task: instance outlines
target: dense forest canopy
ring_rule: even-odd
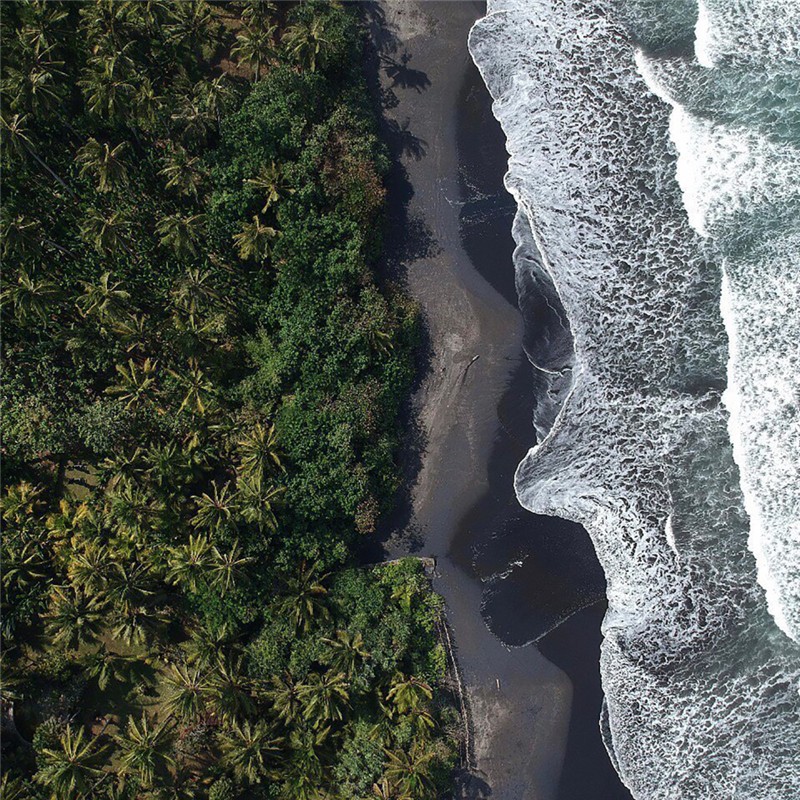
[[[387,163],[362,73],[363,32],[355,3],[88,1],[2,3],[2,134],[3,798],[76,798],[427,798],[445,787],[454,762],[454,712],[441,687],[446,657],[435,632],[440,607],[416,561],[366,569],[353,564],[353,545],[371,532],[398,488],[395,464],[399,411],[412,379],[417,312],[400,290],[376,279]]]

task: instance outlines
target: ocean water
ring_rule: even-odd
[[[517,284],[523,311],[531,294],[547,298],[546,346],[529,354],[542,383],[535,419],[539,441],[519,466],[515,486],[520,503],[531,511],[578,521],[588,530],[608,582],[608,605],[600,664],[605,700],[600,727],[614,766],[637,800],[797,800],[800,796],[800,0],[489,0],[487,14],[471,31],[470,50],[494,99],[494,112],[506,134],[510,157],[506,184],[519,205],[515,224]]]

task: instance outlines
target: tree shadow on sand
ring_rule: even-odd
[[[410,213],[409,205],[414,193],[404,162],[409,159],[420,161],[427,156],[428,144],[410,129],[411,120],[399,121],[386,114],[399,105],[398,91],[424,92],[431,84],[426,73],[409,67],[412,56],[400,43],[381,6],[373,2],[365,2],[359,7],[370,34],[366,54],[366,77],[379,122],[381,137],[388,147],[391,165],[385,181],[388,192],[387,212],[379,274],[384,283],[406,286],[408,266],[416,261],[434,256],[440,248],[424,218]],[[386,556],[387,545],[393,551],[418,552],[424,544],[424,532],[415,529],[412,522],[412,492],[418,478],[427,444],[426,437],[413,404],[413,398],[429,372],[431,360],[431,342],[423,321],[417,356],[417,367],[414,385],[401,413],[402,443],[398,459],[398,468],[401,485],[396,496],[394,508],[380,523],[378,532],[363,544],[361,556],[368,563]]]
[[[397,59],[383,52],[380,56],[380,61],[384,72],[392,81],[391,88],[398,87],[405,89],[414,89],[418,94],[427,89],[432,83],[425,72],[411,68],[409,64],[412,58],[411,54],[406,51]]]

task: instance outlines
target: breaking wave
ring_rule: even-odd
[[[601,728],[616,770],[637,799],[787,800],[800,795],[800,357],[800,4],[765,0],[629,0],[489,0],[487,16],[473,27],[469,47],[494,99],[494,113],[505,130],[510,158],[506,183],[520,207],[515,224],[517,278],[522,303],[531,285],[552,295],[551,351],[530,355],[545,381],[536,419],[540,440],[517,469],[516,493],[526,509],[577,521],[587,528],[607,577],[609,608],[603,627],[601,670],[606,701]]]

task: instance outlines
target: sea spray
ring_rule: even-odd
[[[781,341],[782,316],[798,314],[794,184],[786,179],[793,162],[793,113],[785,73],[768,73],[767,112],[759,114],[742,94],[764,99],[764,80],[743,69],[709,79],[710,65],[732,61],[742,40],[786,60],[798,38],[786,30],[771,39],[759,26],[744,30],[708,0],[700,15],[693,2],[579,2],[566,0],[489,0],[487,17],[475,24],[469,46],[495,100],[493,108],[507,135],[510,158],[506,184],[519,203],[517,268],[520,287],[531,280],[525,272],[543,269],[568,319],[575,358],[567,391],[557,392],[546,435],[519,467],[515,483],[519,500],[530,510],[577,520],[588,529],[607,577],[609,609],[603,628],[601,670],[606,700],[601,728],[615,767],[636,798],[788,800],[800,796],[800,651],[788,636],[797,606],[797,501],[786,481],[797,488],[796,415],[797,341]],[[723,269],[728,303],[725,322],[734,344],[731,358],[720,309]],[[758,234],[776,228],[785,246]],[[776,258],[759,284],[761,259]],[[763,129],[778,119],[783,138]],[[741,224],[751,222],[753,235],[742,236]],[[727,412],[746,407],[746,420]],[[695,57],[694,42],[699,34],[701,62]],[[749,52],[749,66],[765,63]],[[782,539],[775,523],[785,521]]]

